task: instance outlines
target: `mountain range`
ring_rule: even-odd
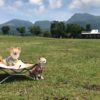
[[[13,34],[18,34],[18,32],[16,30],[17,27],[24,26],[26,29],[26,33],[29,33],[28,28],[34,25],[38,26],[43,30],[48,30],[49,32],[52,21],[45,20],[43,21],[37,21],[34,23],[33,23],[29,21],[21,20],[17,19],[13,19],[13,20],[6,22],[2,24],[0,24],[0,30],[1,32],[1,28],[4,26],[10,26],[10,33]],[[100,31],[100,16],[97,16],[86,13],[82,14],[83,13],[78,13],[74,14],[71,18],[66,21],[64,21],[66,25],[67,24],[73,23],[78,24],[83,27],[85,27],[87,23],[88,24],[91,24],[92,29],[99,29]]]
[[[75,23],[81,25],[83,27],[87,26],[85,25],[87,24],[91,24],[91,28],[94,29],[99,29],[100,31],[100,16],[97,16],[85,13],[84,14],[76,13],[78,14],[74,14],[66,23]]]
[[[17,33],[16,28],[21,27],[22,26],[26,28],[26,33],[30,33],[28,32],[28,28],[32,26],[33,24],[33,23],[28,21],[16,19],[13,19],[13,20],[6,22],[0,25],[0,29],[4,26],[9,26],[10,28],[10,33],[13,34],[18,34],[18,31]]]

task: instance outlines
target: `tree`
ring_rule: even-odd
[[[62,22],[54,21],[51,25],[50,32],[51,30],[52,37],[57,38],[63,37],[61,38],[65,37],[65,24]]]
[[[91,25],[90,24],[86,24],[86,31],[89,31],[87,32],[91,31]]]
[[[32,35],[36,35],[37,36],[41,34],[42,32],[40,27],[38,26],[33,26],[29,28],[29,32],[30,31]]]
[[[64,22],[59,22],[59,29],[60,37],[64,38],[65,36],[66,38],[66,33],[65,32],[66,30]]]
[[[16,29],[20,34],[21,32],[21,36],[24,36],[25,34],[25,30],[26,32],[25,27],[19,27]]]
[[[51,37],[51,33],[50,32],[46,30],[46,31],[43,32],[43,37]]]
[[[75,37],[79,37],[79,36],[83,30],[83,29],[80,25],[76,24],[67,24],[66,29],[66,33],[70,33],[70,35],[68,36],[75,38]]]
[[[51,24],[50,32],[51,30],[52,37],[57,38],[58,36],[58,23],[59,22],[55,21]]]
[[[9,26],[3,26],[1,29],[4,35],[5,34],[9,34],[10,28]]]

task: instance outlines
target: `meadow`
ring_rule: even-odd
[[[1,34],[0,39],[0,53],[4,58],[8,56],[9,54],[8,48],[15,46],[20,47],[22,48],[21,57],[19,58],[25,62],[32,63],[36,63],[37,59],[41,56],[43,56],[47,58],[47,64],[45,65],[45,69],[43,74],[45,79],[43,80],[35,81],[24,78],[26,77],[19,78],[15,78],[8,81],[3,84],[0,85],[0,100],[100,100],[100,40],[98,39],[56,39],[50,38],[34,37],[30,37],[10,36],[2,36]]]

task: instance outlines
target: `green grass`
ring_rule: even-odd
[[[7,50],[9,47],[18,46],[22,48],[22,51],[20,59],[21,59],[26,62],[33,63],[35,63],[37,59],[41,56],[43,56],[47,58],[47,62],[48,62],[45,67],[44,76],[44,78],[46,79],[37,81],[23,80],[18,79],[10,81],[4,84],[0,85],[0,100],[67,100],[62,98],[64,97],[69,99],[68,100],[100,100],[100,91],[95,90],[91,89],[89,90],[85,88],[81,87],[86,83],[100,85],[100,40],[98,39],[99,40],[93,39],[95,40],[89,39],[91,40],[85,39],[84,40],[78,39],[55,39],[35,37],[29,37],[9,36],[0,36],[0,54],[4,57],[6,57],[10,54]]]

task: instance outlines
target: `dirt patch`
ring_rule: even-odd
[[[84,88],[90,90],[100,91],[100,85],[95,84],[91,84],[87,83],[81,86]]]

